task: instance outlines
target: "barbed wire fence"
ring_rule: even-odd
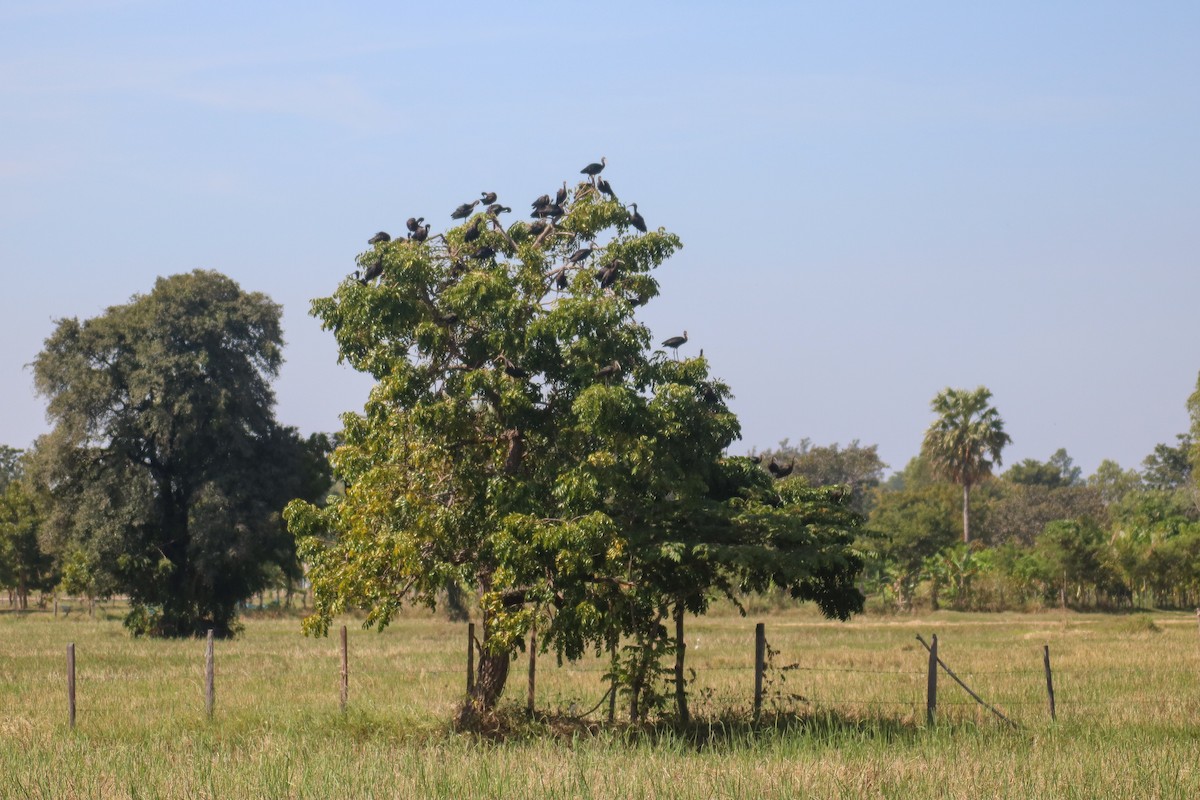
[[[767,640],[763,622],[755,627],[753,658],[736,663],[705,664],[689,669],[689,703],[712,716],[748,710],[757,721],[765,708],[774,715],[847,710],[859,715],[871,712],[905,716],[917,721],[924,710],[927,724],[933,725],[942,717],[959,719],[964,708],[986,709],[1003,723],[1016,727],[1039,720],[1057,720],[1064,710],[1071,714],[1124,707],[1135,702],[1154,702],[1121,695],[1099,698],[1075,690],[1087,679],[1101,678],[1111,682],[1144,680],[1149,672],[1200,684],[1200,670],[1165,668],[1148,659],[1136,666],[1090,669],[1052,667],[1050,645],[1041,645],[1042,664],[1028,667],[952,667],[939,654],[936,634],[929,643],[917,636],[929,657],[925,664],[922,652],[914,648],[899,655],[914,666],[866,667],[837,663],[784,662],[784,654]],[[548,667],[528,657],[527,711],[585,720],[604,712],[612,722],[618,694],[609,663],[551,663]],[[337,668],[339,708],[344,712],[352,705],[351,675],[370,683],[385,683],[399,676],[422,680],[432,677],[466,680],[461,685],[468,694],[473,686],[479,649],[474,623],[467,624],[466,663],[460,667],[354,665],[346,627],[341,627]],[[210,719],[214,714],[216,663],[221,655],[210,636],[204,651],[205,710]],[[77,713],[75,668],[78,660],[88,658],[71,644],[67,645],[66,674],[68,725],[75,727]],[[598,695],[585,696],[579,686],[539,693],[540,681],[582,676],[596,677]],[[716,687],[705,680],[715,675],[745,677]],[[951,677],[964,691],[939,687],[938,677]],[[1178,699],[1200,709],[1200,699]],[[536,639],[526,652],[536,652]]]

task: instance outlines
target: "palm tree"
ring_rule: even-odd
[[[995,408],[989,405],[992,394],[986,387],[980,386],[972,391],[947,388],[938,393],[930,404],[937,418],[926,431],[922,446],[922,454],[928,458],[935,471],[944,478],[962,486],[963,490],[963,542],[969,542],[969,496],[971,487],[990,475],[993,464],[1001,464],[1000,454],[1003,447],[1011,442],[1011,437],[1003,431],[1003,422]]]

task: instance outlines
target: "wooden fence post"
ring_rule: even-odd
[[[535,679],[537,652],[537,637],[536,626],[530,631],[529,655],[528,680],[527,715],[533,717],[535,706]]]
[[[474,652],[475,630],[475,623],[471,622],[468,625],[467,666],[467,693],[469,694],[473,691],[474,685]]]
[[[207,634],[205,661],[205,692],[206,714],[211,720],[214,710],[215,697],[214,674],[214,629],[208,629]]]
[[[757,623],[755,631],[755,673],[754,696],[754,716],[757,721],[761,711],[763,695],[763,681],[765,670],[765,658],[766,648],[765,623]]]
[[[1044,665],[1049,704],[1050,713],[1052,721],[1056,720],[1056,709],[1051,667],[1049,649],[1048,645],[1044,645]]]
[[[343,713],[346,711],[348,700],[348,651],[347,626],[343,625],[340,632],[341,666],[341,670],[340,677],[341,681],[340,692],[340,709]]]
[[[938,658],[937,653],[938,645],[937,636],[935,633],[932,637],[932,643],[929,650],[927,689],[927,725],[933,726],[936,708]]]
[[[609,698],[608,721],[611,725],[615,720],[615,713],[618,685],[617,666],[618,668],[616,644],[610,646],[610,661],[612,673]]]
[[[66,648],[67,670],[67,686],[69,727],[73,730],[75,726],[76,718],[76,681],[75,658],[75,643],[69,643]]]

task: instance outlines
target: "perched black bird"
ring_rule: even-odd
[[[473,253],[471,253],[471,258],[477,259],[482,262],[486,258],[490,258],[496,254],[496,251],[489,247],[486,244]]]
[[[671,337],[661,343],[665,347],[673,349],[677,353],[678,348],[688,341],[688,334],[686,329],[681,336],[677,336]]]
[[[438,316],[435,318],[438,323],[444,325],[451,325],[458,321],[459,318],[457,313],[451,312],[446,314]]]
[[[596,374],[596,378],[607,378],[611,376],[619,374],[622,372],[622,368],[618,361],[614,360],[608,365],[598,370]]]
[[[600,178],[597,183],[597,187],[601,193],[611,198],[615,199],[616,197],[608,181],[602,178]]]
[[[556,192],[556,204],[561,205],[566,201],[568,192],[567,189],[567,184],[565,180],[562,187]]]
[[[381,275],[383,271],[383,263],[382,258],[377,258],[375,261],[358,280],[362,285],[366,286],[373,280]]]
[[[710,405],[716,405],[720,400],[720,395],[710,383],[704,382],[697,387],[697,393],[701,400]]]
[[[568,262],[572,264],[577,264],[585,260],[593,252],[594,248],[584,248],[576,251],[568,258]]]
[[[476,200],[469,204],[464,203],[455,209],[455,210],[451,215],[452,219],[462,219],[468,217],[475,206],[481,201]]]
[[[489,205],[486,210],[488,214],[494,216],[500,213],[510,213],[512,209],[497,203]]]
[[[478,223],[467,230],[464,235],[464,242],[469,243],[478,239],[482,232],[483,226]]]
[[[422,217],[420,218],[409,218],[406,222],[406,227],[410,233],[415,233],[425,219]]]
[[[544,215],[552,218],[557,219],[565,215],[567,213],[560,204],[553,204],[544,209]]]
[[[428,235],[429,230],[429,226],[427,223],[426,225],[419,227],[412,233],[411,238],[418,243],[425,241]]]
[[[592,163],[588,165],[579,172],[592,178],[593,178],[603,171],[603,170],[606,165],[606,158],[602,156],[600,163]]]
[[[482,198],[481,202],[485,204],[491,204],[496,202],[497,196],[496,192],[482,192]]]
[[[635,228],[643,233],[647,232],[647,226],[642,216],[637,210],[637,204],[632,202],[631,206],[633,210],[629,217],[630,224]]]
[[[540,196],[531,203],[531,208],[537,209],[551,205],[551,200],[548,194],[545,194]]]
[[[530,233],[536,236],[541,234],[548,227],[548,223],[544,220],[539,219],[538,221],[531,223],[529,227]]]
[[[791,474],[794,469],[794,460],[786,467],[779,466],[773,458],[768,465],[768,469],[777,479],[781,479]]]
[[[373,245],[390,242],[391,238],[387,232],[381,231],[372,236],[368,241],[368,244]]]
[[[757,454],[755,455],[748,456],[752,463],[757,464],[755,465],[761,464],[762,456]]]
[[[525,370],[515,364],[505,356],[501,355],[499,359],[504,365],[504,372],[511,377],[519,379],[523,379],[528,377],[529,373]]]
[[[565,269],[559,271],[556,280],[556,288],[560,291],[565,290],[568,286],[568,277]]]
[[[599,283],[601,289],[608,288],[614,283],[617,278],[619,273],[618,266],[619,261],[614,263],[598,271],[597,276]]]

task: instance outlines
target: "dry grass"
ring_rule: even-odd
[[[380,634],[362,630],[350,619],[351,689],[349,713],[338,712],[338,639],[305,639],[295,619],[250,618],[241,640],[217,643],[217,712],[212,721],[203,716],[203,642],[130,640],[117,621],[0,614],[0,797],[427,797],[480,798],[507,797],[1200,797],[1200,642],[1192,615],[1155,613],[1151,620],[1093,615],[961,615],[944,612],[924,617],[862,618],[847,624],[827,623],[806,610],[760,611],[747,620],[727,612],[689,623],[689,664],[697,670],[692,706],[703,722],[683,730],[664,724],[637,730],[602,725],[604,706],[586,722],[571,717],[602,697],[601,662],[558,667],[552,654],[539,658],[538,706],[542,721],[522,723],[526,662],[523,656],[514,664],[509,686],[508,736],[498,740],[455,734],[447,726],[464,686],[465,627],[416,614]],[[942,675],[938,725],[924,726],[925,652],[914,637],[938,633],[941,656],[971,686],[1022,726],[1009,731]],[[774,650],[764,720],[751,724],[753,622],[762,619]],[[65,645],[77,646],[79,714],[75,732],[66,726]],[[1059,721],[1049,722],[1042,665],[1042,645],[1051,646]]]

